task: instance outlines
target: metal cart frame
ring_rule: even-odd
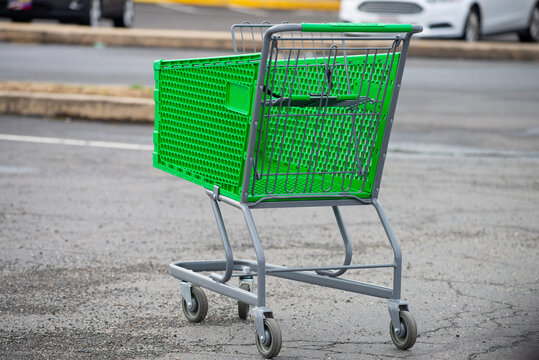
[[[402,253],[397,238],[378,199],[382,172],[409,45],[412,34],[422,31],[421,26],[386,26],[374,24],[282,24],[273,26],[269,24],[244,24],[232,26],[234,49],[238,52],[236,41],[237,31],[241,34],[243,52],[256,51],[258,43],[254,35],[257,30],[263,37],[256,91],[240,200],[235,200],[221,194],[219,186],[204,190],[210,199],[225,253],[225,259],[216,261],[180,261],[170,264],[170,274],[180,280],[184,311],[190,321],[197,322],[204,320],[207,310],[207,300],[199,286],[238,300],[241,318],[246,318],[249,306],[253,306],[252,312],[256,330],[256,341],[260,354],[267,358],[275,357],[281,349],[281,335],[271,309],[266,306],[266,276],[272,276],[387,299],[390,318],[391,337],[397,348],[406,349],[412,347],[417,336],[417,328],[406,303],[401,298]],[[268,191],[266,195],[252,202],[250,195],[255,187],[253,183],[264,178],[268,179],[273,174],[260,174],[256,171],[259,159],[260,145],[257,141],[262,130],[260,124],[268,113],[264,106],[294,106],[292,95],[282,101],[267,89],[269,78],[268,68],[277,63],[276,50],[280,40],[282,49],[287,47],[286,42],[306,41],[287,34],[293,34],[315,30],[321,32],[316,41],[330,40],[334,33],[356,32],[399,33],[390,38],[396,46],[401,46],[394,86],[375,176],[372,194],[366,198],[348,194],[343,183],[341,191],[337,194],[325,195],[321,192],[298,194],[286,194]],[[338,266],[290,268],[267,264],[262,246],[251,210],[255,209],[289,207],[311,207],[316,206],[331,206],[343,240],[345,255],[343,264]],[[339,207],[352,205],[373,205],[393,250],[394,259],[392,263],[352,265],[352,246]],[[219,205],[220,201],[242,211],[256,255],[256,261],[234,259],[224,222]],[[388,287],[340,278],[349,269],[393,268],[393,287]],[[330,95],[297,101],[318,101],[327,108]],[[234,277],[239,277],[240,287],[229,285],[228,281]],[[244,38],[244,30],[250,31],[252,43]],[[336,42],[350,38],[346,35],[339,35]],[[364,104],[357,98],[355,104],[348,108]],[[286,172],[286,178],[294,176]],[[296,69],[299,60],[295,60]],[[257,282],[255,291],[255,277]]]

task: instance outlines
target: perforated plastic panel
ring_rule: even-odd
[[[241,183],[246,156],[249,127],[252,114],[253,95],[259,63],[250,61],[259,59],[259,55],[242,55],[242,56],[189,60],[158,61],[154,63],[156,86],[155,98],[156,109],[154,166],[208,188],[218,185],[229,195],[241,193]],[[244,97],[243,101],[237,97]]]
[[[362,197],[370,195],[386,118],[382,117],[377,129],[373,113],[387,113],[397,66],[387,66],[386,56],[380,55],[375,60],[360,55],[348,57],[348,66],[336,66],[331,96],[350,96],[348,84],[342,79],[350,78],[352,93],[368,97],[380,89],[378,77],[391,78],[384,100],[376,105],[364,103],[363,115],[352,118],[345,107],[326,107],[322,124],[319,106],[288,106],[288,118],[283,120],[281,108],[271,106],[267,120],[258,135],[258,176],[252,175],[248,201],[254,201],[269,195],[298,195],[310,193],[325,195],[349,193]],[[218,185],[225,196],[240,200],[259,65],[260,54],[216,58],[166,61],[161,60],[154,63],[156,87],[155,94],[156,109],[154,139],[154,166],[209,189]],[[275,81],[273,91],[283,96],[322,93],[323,80],[298,68],[295,82],[286,81],[286,67],[278,67]],[[338,176],[302,174],[306,172],[336,172]],[[305,60],[314,65],[324,59]],[[399,57],[397,52],[392,60],[396,65]],[[337,62],[343,63],[343,58],[337,58]],[[302,141],[298,141],[298,136],[303,136]],[[362,168],[358,171],[358,160]],[[348,76],[339,73],[346,71]],[[366,78],[372,72],[372,78]]]

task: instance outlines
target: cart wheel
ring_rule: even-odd
[[[399,311],[400,325],[400,333],[397,335],[394,328],[392,323],[390,323],[390,332],[391,338],[395,346],[401,350],[405,350],[411,348],[415,344],[417,336],[417,326],[415,321],[412,315],[407,311]]]
[[[272,318],[268,318],[264,320],[265,337],[266,337],[264,344],[261,342],[259,337],[257,333],[255,333],[256,343],[259,352],[263,357],[267,359],[272,358],[278,355],[280,351],[282,342],[282,338],[281,331],[278,324],[276,320]]]
[[[192,303],[190,307],[182,296],[182,307],[184,314],[189,321],[196,323],[200,322],[204,320],[207,314],[208,308],[208,301],[206,296],[202,289],[196,286],[192,286],[191,289]]]
[[[238,301],[238,314],[239,318],[243,320],[247,319],[249,311],[249,304],[244,303],[240,301]],[[247,291],[250,291],[250,285],[246,283],[240,284],[240,288]]]

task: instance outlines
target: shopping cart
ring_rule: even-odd
[[[181,261],[170,264],[170,274],[181,280],[182,310],[190,322],[201,322],[209,310],[203,287],[238,300],[238,315],[245,320],[252,305],[258,351],[265,358],[275,357],[281,349],[282,338],[280,328],[266,302],[266,276],[273,276],[388,299],[391,339],[399,349],[408,349],[414,345],[417,335],[416,324],[401,296],[402,257],[398,242],[378,198],[380,183],[407,53],[412,34],[422,31],[421,25],[348,24],[275,24],[236,24],[232,28],[235,56],[182,60],[159,60],[154,63],[156,88],[155,99],[154,166],[204,187],[210,199],[225,253],[225,260]],[[345,257],[343,265],[302,268],[291,268],[267,264],[251,211],[256,208],[331,206],[344,243]],[[347,205],[372,205],[376,211],[394,252],[393,263],[352,265],[352,247],[338,207]],[[242,210],[256,256],[256,261],[234,259],[224,222],[220,210],[219,201]],[[341,278],[347,270],[393,268],[393,288]],[[239,278],[239,287],[228,283],[234,277]]]

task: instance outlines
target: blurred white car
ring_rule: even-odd
[[[340,20],[345,22],[382,23],[402,23],[421,24],[425,30],[418,35],[424,37],[438,37],[461,38],[471,41],[476,41],[483,35],[488,35],[500,33],[517,32],[521,41],[530,41],[537,42],[539,38],[539,0],[341,0],[340,15]]]

